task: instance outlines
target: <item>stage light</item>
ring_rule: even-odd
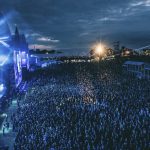
[[[4,89],[4,84],[0,84],[0,91],[1,93]]]
[[[8,40],[10,38],[7,36],[3,37],[0,37],[0,40]]]
[[[0,43],[4,46],[8,48],[10,47],[7,43],[2,40],[0,40]]]
[[[0,117],[4,118],[2,117],[7,117],[8,115],[6,113],[2,113],[0,116]]]
[[[95,49],[95,54],[99,56],[103,55],[104,51],[104,46],[100,43],[96,45],[95,44],[95,48],[94,51]]]
[[[25,50],[24,52],[23,50],[22,54],[26,54]]]
[[[5,19],[1,19],[0,21],[0,25],[4,24],[5,23]]]
[[[8,57],[10,56],[1,55],[0,58],[0,66],[2,66],[8,61]]]

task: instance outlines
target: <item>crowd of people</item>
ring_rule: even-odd
[[[81,63],[61,64],[53,68],[46,68],[36,72],[36,76],[30,81],[28,91],[24,94],[26,95],[18,100],[20,104],[16,113],[12,115],[13,128],[17,133],[14,146],[14,150],[99,150],[118,149],[116,150],[125,149],[149,149],[149,140],[150,131],[149,124],[150,120],[149,104],[150,90],[149,81],[145,80],[139,80],[132,76],[123,74],[121,69],[122,67],[120,63],[113,61],[108,62],[104,61],[99,63]]]

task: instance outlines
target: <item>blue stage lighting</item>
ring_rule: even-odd
[[[7,21],[5,19],[1,19],[0,21],[0,25],[2,25]]]
[[[9,39],[9,37],[7,36],[3,36],[5,37],[0,37],[0,40],[3,40],[4,41]]]
[[[2,40],[0,40],[0,43],[4,46],[8,48],[10,47],[7,43]]]
[[[21,59],[21,52],[19,51],[14,51],[14,57],[13,55],[14,59],[14,65],[15,79],[16,86],[17,88],[19,84],[20,84],[22,80],[22,72]]]
[[[4,55],[0,55],[0,66],[3,66],[8,60],[8,58],[9,56]]]
[[[4,84],[0,84],[0,91],[1,93],[4,89]]]

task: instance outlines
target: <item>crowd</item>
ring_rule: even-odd
[[[150,92],[150,85],[149,81],[136,79],[132,76],[122,74],[121,68],[121,64],[111,61],[113,62],[87,63],[83,63],[61,64],[51,69],[47,68],[37,72],[35,77],[29,83],[29,88],[24,97],[19,100],[21,102],[16,113],[12,115],[13,128],[17,133],[14,146],[14,150],[101,150],[118,149],[116,150],[125,149],[149,149],[150,144],[149,141],[150,130],[149,126],[150,120],[149,104]]]
[[[11,97],[15,96],[14,95],[14,87],[12,86],[13,84],[11,83],[15,80],[12,79],[14,79],[13,68],[12,70],[13,66],[13,65],[8,64],[2,67],[5,67],[1,70],[0,75],[0,84],[4,84],[5,89],[1,90],[0,93],[0,113],[2,113],[5,109],[9,107],[11,103]],[[0,125],[2,121],[3,123],[3,118],[1,122],[1,116],[0,118]]]

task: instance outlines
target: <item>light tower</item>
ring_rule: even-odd
[[[114,49],[114,51],[119,52],[120,48],[120,41],[117,41],[113,43]]]

